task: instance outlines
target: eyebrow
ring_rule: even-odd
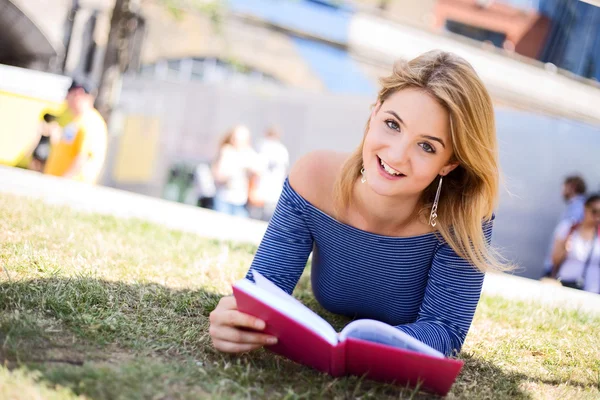
[[[439,142],[445,149],[447,147],[446,146],[444,142],[441,138],[433,136],[427,135],[421,135],[421,137],[425,138],[430,140]],[[405,122],[400,117],[397,113],[391,110],[390,110],[385,111],[385,112],[392,115],[397,119],[398,119],[400,123],[406,126]]]

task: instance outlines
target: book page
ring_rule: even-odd
[[[299,306],[305,307],[302,303],[292,296],[291,296],[257,271],[252,270],[252,275],[257,286],[274,295],[280,297],[284,301],[292,302]]]
[[[339,342],[337,333],[330,324],[299,301],[288,294],[259,273],[253,270],[253,277],[256,283],[254,283],[246,279],[237,282],[235,286],[263,302],[270,307],[293,319],[302,325],[318,334],[334,346]]]
[[[434,357],[445,358],[443,354],[409,335],[387,324],[380,321],[365,319],[354,321],[346,326],[340,334],[340,342],[349,337],[368,341],[417,352],[423,353]]]

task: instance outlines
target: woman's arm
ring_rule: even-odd
[[[416,323],[396,326],[398,328],[446,355],[452,355],[459,352],[461,348],[471,324],[480,296],[484,278],[484,274],[478,270],[470,263],[456,254],[445,242],[439,246],[433,258],[425,293]],[[484,224],[484,233],[488,244],[491,239],[493,221]]]
[[[246,277],[253,280],[252,270],[256,270],[282,289],[291,294],[304,270],[309,255],[312,250],[313,239],[305,219],[305,211],[306,201],[292,189],[288,181],[286,181],[279,201],[274,214],[269,224]],[[217,307],[210,315],[210,327],[209,331],[215,348],[224,352],[236,353],[248,351],[258,348],[266,344],[276,344],[276,338],[256,331],[264,330],[265,322],[238,311],[234,296],[229,296],[221,299]]]
[[[250,175],[251,174],[260,176],[267,168],[267,161],[265,157],[261,153],[257,152],[250,148],[249,152],[247,169]]]
[[[554,242],[551,254],[551,259],[553,266],[551,273],[551,278],[556,278],[560,269],[561,264],[562,264],[567,256],[569,249],[569,239],[576,226],[571,220],[567,221],[564,221],[559,224],[555,230],[553,238]]]
[[[230,175],[230,171],[231,167],[229,166],[232,149],[229,148],[229,145],[225,145],[219,151],[217,159],[212,168],[213,175],[216,182],[222,183],[226,182]]]
[[[560,269],[560,267],[567,255],[567,246],[568,238],[560,238],[560,237],[555,240],[553,247],[551,259],[552,259],[553,266],[551,274],[551,278],[556,278]]]
[[[309,228],[307,215],[309,202],[314,205],[321,204],[322,199],[331,200],[331,188],[340,166],[345,159],[342,155],[325,151],[317,151],[306,154],[294,164],[286,181],[274,214],[256,254],[251,267],[275,283],[283,290],[291,294],[305,268],[308,257],[312,251],[314,239]],[[250,272],[247,277],[252,278]]]
[[[308,201],[324,194],[332,187],[327,180],[322,178],[328,175],[323,173],[323,161],[328,162],[335,157],[326,157],[321,153],[311,153],[299,159],[290,172],[289,179],[284,184],[282,192],[274,214],[269,224],[246,277],[252,280],[252,269],[256,270],[283,290],[291,294],[304,270],[308,258],[312,250],[314,240],[308,224],[307,214],[308,210]],[[261,331],[265,326],[264,322],[251,317],[238,311],[234,297],[223,297],[217,307],[211,314],[210,334],[216,349],[227,352],[236,353],[255,349],[267,343],[272,344],[276,338],[257,332],[248,332],[248,329]],[[324,168],[332,174],[335,173],[335,168]]]
[[[273,216],[270,221],[264,236],[255,255],[250,269],[254,269],[288,293],[291,294],[304,270],[313,246],[313,237],[307,225],[305,212],[306,202],[291,186],[288,180],[286,181],[280,198]],[[251,270],[246,277],[252,280]]]

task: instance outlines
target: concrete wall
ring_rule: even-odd
[[[346,151],[351,151],[360,140],[369,110],[370,99],[362,97],[311,94],[297,91],[255,86],[235,87],[208,85],[199,82],[179,83],[128,78],[124,80],[120,103],[113,117],[112,132],[114,158],[109,161],[105,182],[110,185],[134,190],[151,195],[159,196],[166,181],[168,167],[175,161],[196,161],[213,159],[220,137],[232,126],[239,123],[245,124],[253,131],[254,139],[258,139],[271,124],[278,126],[283,133],[283,141],[290,150],[291,162],[295,161],[299,156],[315,148],[330,148]],[[146,154],[156,162],[147,164],[152,171],[144,175],[148,179],[144,181],[123,177],[128,167],[122,159],[130,159],[139,150],[132,145],[130,149],[120,150],[121,143],[132,143],[128,137],[137,136],[142,140],[157,140],[156,154]],[[145,137],[140,133],[128,128],[131,118],[142,118],[150,127],[156,117],[160,122],[160,134],[156,137]],[[146,159],[136,161],[147,163]]]
[[[398,58],[410,59],[432,49],[439,49],[455,53],[470,62],[486,85],[494,100],[498,100],[531,110],[542,110],[547,113],[585,121],[596,124],[600,123],[600,88],[588,82],[573,79],[551,68],[547,69],[540,63],[525,59],[508,57],[492,48],[477,47],[478,42],[468,40],[457,35],[437,35],[431,32],[391,22],[379,17],[361,14],[356,14],[352,20],[349,29],[349,45],[353,52],[366,58],[390,65]]]
[[[259,88],[239,88],[133,80],[129,79],[124,82],[121,104],[111,127],[113,154],[106,171],[105,184],[154,196],[161,196],[170,165],[178,161],[212,159],[219,138],[232,124],[245,123],[259,136],[270,123],[280,125],[284,135],[283,141],[289,148],[292,161],[309,151],[319,149],[350,151],[360,142],[372,98],[311,94],[294,91],[274,90],[267,91]],[[553,227],[564,206],[560,196],[562,182],[566,174],[582,173],[588,182],[591,190],[599,190],[600,176],[597,161],[600,150],[600,127],[497,107],[497,129],[500,146],[501,168],[506,179],[498,209],[493,241],[509,259],[519,263],[523,269],[517,273],[529,277],[539,276]],[[128,160],[147,166],[151,170],[138,174],[145,179],[134,179],[125,172]],[[129,127],[137,126],[138,131],[123,128],[133,117],[146,123],[129,123]],[[122,144],[130,148],[126,151],[120,149]],[[148,145],[148,141],[155,141],[155,145]]]

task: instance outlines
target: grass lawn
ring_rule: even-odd
[[[335,379],[262,350],[237,357],[223,355],[212,350],[207,331],[207,318],[221,296],[229,292],[231,283],[244,276],[256,247],[250,245],[213,241],[144,222],[82,213],[0,193],[0,399],[166,399],[227,398],[431,398],[427,394],[350,377]],[[448,397],[464,399],[527,399],[531,398],[600,399],[600,317],[526,303],[484,296],[460,357],[466,364]],[[329,314],[317,305],[311,294],[307,270],[294,294],[339,329],[349,321]]]

